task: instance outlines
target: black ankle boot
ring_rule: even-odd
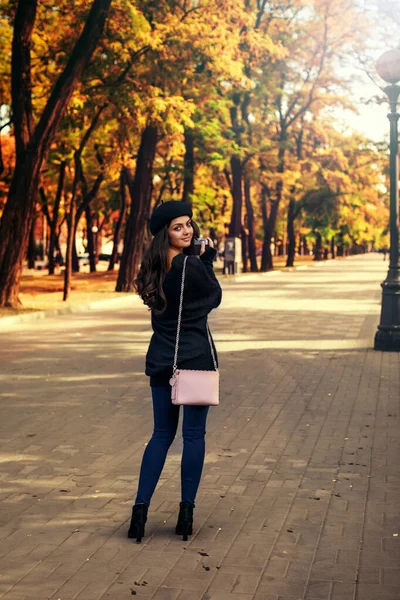
[[[144,504],[134,504],[132,511],[132,516],[130,526],[128,533],[128,538],[136,538],[136,542],[140,543],[144,534],[145,528],[145,524],[147,520],[148,506]]]
[[[185,501],[180,503],[180,508],[177,525],[176,526],[176,535],[183,535],[183,541],[188,541],[188,535],[192,535],[193,517],[193,512],[194,506],[190,503]]]

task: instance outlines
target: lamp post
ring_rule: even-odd
[[[398,121],[400,116],[397,112],[397,104],[400,93],[400,86],[396,85],[400,78],[400,48],[383,53],[376,65],[377,71],[381,78],[390,84],[384,90],[389,98],[390,106],[390,112],[388,116],[390,123],[390,262],[387,276],[382,285],[382,303],[380,323],[375,338],[374,350],[389,351],[400,351],[400,276],[399,253],[399,180],[398,157]]]

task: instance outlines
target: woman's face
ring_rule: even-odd
[[[168,228],[168,231],[170,246],[181,251],[182,250],[190,246],[193,236],[193,228],[191,219],[187,216],[183,216],[172,220]]]

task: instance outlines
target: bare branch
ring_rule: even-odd
[[[327,4],[325,13],[324,28],[323,43],[321,55],[319,65],[318,71],[314,79],[313,85],[311,87],[306,104],[296,113],[292,117],[287,123],[287,127],[289,127],[301,116],[308,110],[315,100],[314,94],[322,72],[323,68],[324,68],[328,45],[328,6]]]
[[[47,197],[43,187],[42,186],[39,188],[39,192],[42,203],[42,207],[43,213],[45,214],[49,227],[51,224],[52,220],[48,207]]]
[[[261,0],[259,3],[257,17],[256,15],[255,28],[256,30],[260,27],[267,3],[268,0]]]
[[[9,121],[0,126],[0,131],[1,131],[7,127],[8,127],[13,124],[13,120],[9,120]]]
[[[59,77],[48,100],[34,134],[36,148],[42,153],[46,152],[49,142],[53,138],[63,114],[64,110],[70,99],[75,88],[76,83],[81,77],[93,53],[103,29],[110,5],[112,0],[93,0],[90,11],[83,30],[75,45],[64,70]]]
[[[104,103],[99,109],[95,115],[90,125],[86,131],[81,141],[80,145],[78,149],[79,154],[82,155],[82,153],[90,137],[97,125],[100,117],[105,108],[107,107],[108,103]]]

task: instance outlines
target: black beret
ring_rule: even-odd
[[[150,230],[152,235],[155,236],[165,225],[169,225],[173,219],[183,216],[187,216],[192,219],[192,209],[190,205],[181,201],[167,201],[159,206],[154,210],[150,220]]]

